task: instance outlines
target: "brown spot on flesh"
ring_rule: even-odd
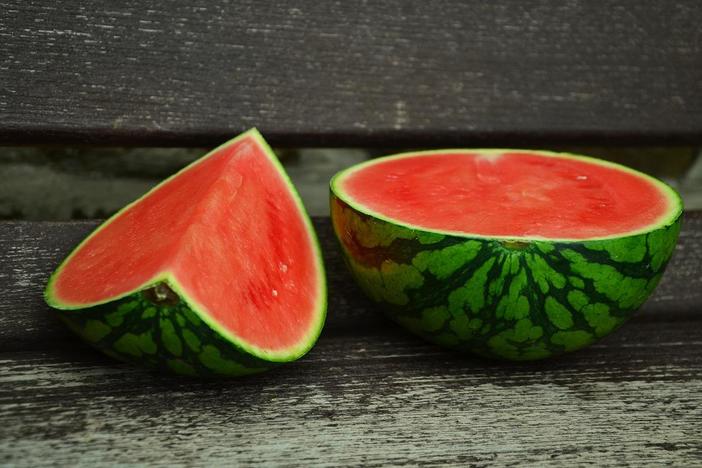
[[[524,250],[530,246],[530,242],[526,241],[512,240],[505,240],[500,242],[504,248],[512,250]]]
[[[165,283],[158,283],[150,288],[143,291],[142,294],[148,301],[158,306],[172,306],[177,305],[180,301],[179,296]]]

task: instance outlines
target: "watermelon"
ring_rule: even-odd
[[[334,231],[352,275],[368,296],[394,321],[427,340],[454,349],[493,358],[513,360],[534,360],[581,349],[621,326],[654,290],[674,249],[680,228],[682,203],[677,193],[662,182],[623,166],[583,156],[541,151],[511,150],[444,150],[409,153],[372,160],[339,172],[331,181],[331,213]]]
[[[115,358],[181,374],[201,376],[252,374],[301,357],[312,347],[321,332],[326,312],[326,282],[318,243],[309,219],[293,187],[274,154],[255,128],[233,139],[172,176],[103,223],[72,252],[51,276],[45,291],[46,302],[54,308],[71,329],[94,346]]]

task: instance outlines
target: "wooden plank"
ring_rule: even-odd
[[[55,321],[41,301],[41,291],[51,269],[97,223],[91,222],[59,223],[0,222],[0,422],[0,464],[13,466],[122,464],[211,466],[220,464],[319,465],[455,464],[476,466],[518,464],[545,466],[582,465],[698,465],[702,459],[702,286],[702,212],[687,213],[678,248],[658,290],[637,317],[611,337],[583,351],[554,360],[530,364],[497,363],[449,352],[415,338],[383,319],[348,280],[326,218],[314,220],[325,253],[330,282],[330,308],[327,326],[317,346],[304,359],[265,374],[237,380],[197,381],[152,373],[109,360],[72,337]]]
[[[251,126],[258,126],[275,144],[377,146],[498,145],[520,146],[569,142],[688,143],[702,143],[702,7],[697,0],[655,0],[644,2],[574,0],[556,3],[545,0],[510,1],[450,0],[438,7],[430,2],[391,0],[371,6],[350,1],[297,2],[202,0],[149,2],[148,8],[136,0],[117,2],[45,1],[1,0],[0,11],[0,143],[75,143],[169,145],[213,145]]]
[[[44,349],[47,342],[74,341],[73,336],[57,321],[43,301],[43,290],[49,275],[80,241],[98,225],[96,221],[72,222],[0,222],[0,326],[0,351]],[[676,252],[658,288],[639,313],[639,320],[661,322],[686,321],[699,318],[699,308],[702,303],[702,210],[686,213]],[[367,327],[386,325],[374,309],[371,303],[364,298],[353,282],[344,265],[328,218],[315,218],[314,222],[325,257],[329,286],[330,314],[326,327],[326,332],[337,331],[344,333],[356,331],[360,321]]]
[[[549,365],[523,366],[489,364],[438,350],[395,330],[382,336],[325,337],[304,360],[264,375],[233,381],[200,382],[155,375],[110,361],[86,350],[0,353],[0,460],[12,466],[122,464],[210,466],[222,464],[323,465],[451,464],[476,466],[518,464],[545,466],[581,465],[692,466],[701,461],[702,393],[702,341],[680,343],[676,333],[661,329],[668,341],[657,341],[661,328],[654,326],[634,338],[652,340],[649,345],[630,349],[602,344]],[[627,327],[625,335],[638,328]]]

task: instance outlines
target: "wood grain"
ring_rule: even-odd
[[[584,465],[695,466],[702,461],[702,212],[687,213],[678,248],[659,288],[637,317],[609,338],[581,352],[550,361],[524,365],[492,362],[448,352],[413,337],[384,320],[348,280],[326,218],[314,220],[327,261],[330,284],[329,321],[317,346],[303,360],[262,375],[227,381],[197,381],[155,374],[112,361],[84,345],[60,327],[40,298],[48,273],[96,223],[0,223],[0,463],[12,466],[133,464],[163,466],[178,464],[193,466],[268,464],[301,466],[417,464],[475,466],[522,464],[542,466]]]
[[[272,373],[235,382],[193,382],[147,374],[132,368],[105,361],[85,351],[76,353],[36,352],[4,354],[0,368],[0,452],[10,464],[33,466],[51,461],[63,465],[105,465],[135,463],[166,466],[174,463],[203,466],[218,464],[325,465],[436,464],[477,465],[532,464],[550,466],[590,463],[601,465],[693,465],[700,461],[702,446],[700,439],[702,392],[700,359],[641,365],[647,356],[693,353],[700,356],[700,346],[671,350],[665,348],[628,354],[633,363],[609,360],[618,349],[595,349],[552,368],[487,366],[470,359],[461,359],[393,332],[387,336],[324,338],[305,360]]]
[[[702,7],[697,0],[653,0],[645,2],[574,0],[556,3],[547,0],[445,1],[440,8],[430,2],[394,0],[373,4],[355,1],[293,2],[206,0],[140,2],[96,0],[92,2],[0,0],[0,143],[73,143],[171,145],[212,145],[255,125],[277,145],[426,146],[504,145],[518,146],[582,142],[656,144],[702,143]]]
[[[75,342],[73,336],[52,315],[42,296],[48,276],[81,240],[99,224],[95,221],[67,222],[0,222],[0,292],[0,352],[43,348],[47,340]],[[678,245],[670,265],[656,291],[639,313],[638,320],[659,322],[688,321],[697,318],[702,300],[702,211],[686,212]],[[344,265],[328,218],[315,218],[314,222],[325,257],[329,286],[329,317],[325,328],[326,332],[355,333],[360,322],[365,326],[385,327],[386,323],[354,284]]]

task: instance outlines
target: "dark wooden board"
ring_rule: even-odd
[[[93,222],[57,223],[0,222],[0,464],[15,466],[128,464],[210,466],[218,464],[318,465],[447,464],[478,466],[516,464],[554,466],[590,464],[607,465],[695,466],[702,462],[702,212],[687,213],[677,250],[659,288],[637,317],[611,337],[577,354],[534,364],[495,363],[442,350],[409,335],[384,319],[348,279],[326,218],[315,221],[327,262],[330,285],[329,319],[318,345],[304,359],[260,376],[224,381],[196,381],[151,373],[110,360],[75,339],[55,319],[40,297],[48,274],[81,238],[97,225]]]
[[[0,143],[74,143],[172,145],[212,145],[255,125],[277,145],[428,146],[500,145],[519,146],[574,142],[661,144],[702,142],[702,6],[698,0],[652,0],[647,2],[574,0],[563,2],[528,0],[422,2],[399,0],[371,3],[352,1],[296,2],[203,0],[138,2],[1,0],[0,5]]]
[[[72,222],[0,222],[0,352],[33,349],[44,349],[47,341],[75,341],[66,328],[52,317],[50,309],[44,304],[42,293],[49,275],[80,241],[99,224],[95,221]],[[657,290],[639,313],[638,321],[668,322],[697,320],[702,302],[702,210],[686,213],[676,252]],[[329,284],[329,303],[330,315],[325,328],[327,332],[356,333],[360,324],[365,328],[387,326],[385,320],[378,316],[371,303],[365,300],[346,270],[330,226],[329,218],[315,218],[314,222],[324,252]]]

